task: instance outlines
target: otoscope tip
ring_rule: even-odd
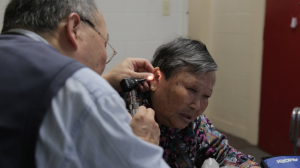
[[[147,81],[150,81],[154,79],[154,75],[152,74],[147,77]]]

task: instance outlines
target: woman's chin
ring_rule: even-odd
[[[184,129],[187,125],[186,126],[177,128],[178,129]]]
[[[173,127],[179,129],[183,129],[188,126],[188,124],[180,123],[181,124],[177,124]]]
[[[185,120],[181,118],[180,118],[176,120],[169,120],[169,122],[159,123],[159,125],[163,125],[168,127],[171,128],[179,129],[183,129],[188,126],[188,124],[191,122],[188,122]]]
[[[175,123],[171,125],[169,124],[170,125],[164,124],[160,124],[166,126],[170,128],[181,129],[183,129],[187,126],[189,125],[185,124],[177,122],[178,123]]]

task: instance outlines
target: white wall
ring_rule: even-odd
[[[1,23],[3,23],[4,11],[6,7],[7,3],[8,5],[9,0],[0,0],[0,32],[1,32],[3,24]]]
[[[127,57],[132,57],[145,58],[150,61],[157,47],[167,40],[175,36],[183,35],[187,36],[188,32],[188,0],[170,0],[171,8],[171,12],[169,16],[163,16],[162,11],[162,0],[96,0],[98,7],[104,16],[110,37],[110,44],[114,47],[118,54],[114,58],[106,67],[105,73]],[[9,0],[0,0],[0,26],[2,30],[2,22],[4,10]]]
[[[118,53],[112,61],[107,66],[105,72],[106,72],[116,65],[121,61],[127,57],[133,57],[146,58],[150,61],[157,47],[167,40],[175,36],[188,34],[188,17],[187,13],[188,9],[188,0],[171,0],[171,12],[170,16],[163,16],[162,11],[162,0],[98,0],[98,6],[106,21],[107,27],[110,37],[110,41],[112,45]]]
[[[190,14],[189,23],[190,25],[189,34],[193,37],[205,40],[204,43],[206,43],[210,52],[219,66],[217,73],[216,83],[210,103],[205,113],[208,117],[218,129],[225,131],[249,141],[252,145],[257,145],[258,139],[259,117],[260,95],[261,74],[262,64],[263,34],[265,10],[265,0],[190,0]],[[193,22],[199,22],[196,18],[201,18],[200,23],[197,29],[192,29]],[[198,10],[202,8],[207,8],[204,10]]]

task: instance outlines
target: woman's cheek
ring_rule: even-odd
[[[190,100],[192,99],[194,95],[192,94],[188,91],[182,90],[184,91],[179,92],[181,93],[177,95],[178,104],[176,105],[181,105],[182,107],[182,105],[186,106],[189,105]]]
[[[204,100],[200,105],[200,107],[201,105],[200,110],[202,114],[206,109],[208,105],[208,100]]]

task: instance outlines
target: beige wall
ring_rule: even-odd
[[[210,52],[216,61],[219,67],[217,74],[217,80],[209,106],[205,113],[213,123],[220,131],[229,132],[234,135],[245,139],[253,145],[257,145],[258,140],[260,93],[262,59],[263,35],[265,8],[265,0],[189,0],[190,13],[189,20],[189,36],[203,41],[207,45]]]

